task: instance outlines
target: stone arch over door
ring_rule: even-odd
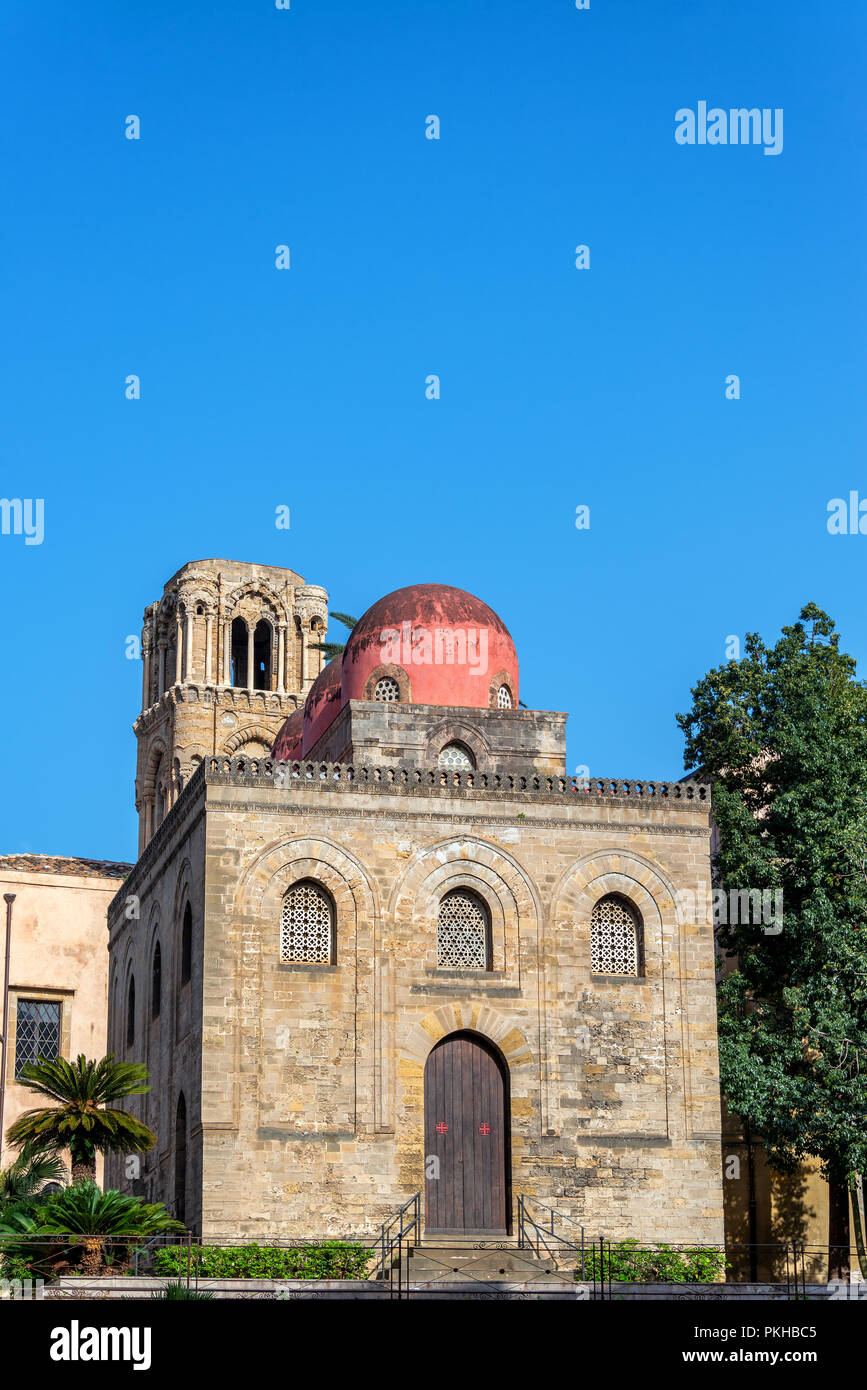
[[[405,1189],[415,1191],[423,1186],[425,1177],[425,1072],[429,1057],[437,1045],[449,1036],[468,1033],[477,1036],[501,1058],[508,1077],[509,1115],[507,1146],[511,1172],[519,1172],[523,1157],[536,1152],[542,1120],[538,1059],[521,1024],[482,1000],[467,998],[440,1006],[420,1016],[399,1018],[395,1130],[397,1164]],[[507,1229],[513,1215],[507,1206]]]

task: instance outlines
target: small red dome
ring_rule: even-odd
[[[284,722],[272,747],[271,757],[279,760],[292,761],[300,759],[302,755],[302,745],[304,710],[303,706],[296,709]]]
[[[311,687],[306,700],[303,715],[303,757],[307,755],[317,741],[333,721],[342,706],[341,693],[341,670],[342,658],[339,654],[322,670]]]
[[[373,699],[377,679],[391,679],[400,689],[400,699],[416,704],[486,707],[498,704],[498,693],[505,688],[499,702],[518,707],[518,659],[512,638],[499,616],[480,599],[460,589],[440,584],[419,584],[400,589],[379,600],[358,620],[342,658],[342,706],[352,699]]]

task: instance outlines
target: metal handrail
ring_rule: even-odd
[[[577,1257],[580,1253],[581,1277],[583,1281],[585,1272],[585,1228],[580,1222],[564,1213],[556,1211],[534,1197],[519,1193],[518,1204],[518,1243],[521,1250],[528,1246],[538,1253],[541,1245],[548,1255],[554,1257],[567,1251],[572,1253]],[[574,1239],[570,1240],[555,1230],[555,1221],[566,1222],[580,1230],[580,1246]],[[527,1209],[527,1202],[532,1202],[550,1215],[549,1230],[539,1224]],[[559,1242],[559,1247],[552,1248],[548,1240]]]
[[[409,1198],[380,1228],[380,1259],[370,1277],[390,1278],[393,1252],[396,1246],[398,1251],[398,1296],[400,1296],[400,1287],[403,1246],[405,1239],[415,1231],[418,1235],[415,1242],[407,1241],[407,1244],[417,1243],[421,1224],[421,1194],[419,1190]],[[412,1214],[408,1223],[404,1221],[404,1217],[412,1208]]]

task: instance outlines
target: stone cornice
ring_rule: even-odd
[[[518,828],[522,823],[517,816],[488,816],[475,811],[471,814],[461,815],[451,808],[440,811],[426,811],[422,809],[401,811],[384,808],[373,811],[364,805],[349,808],[327,806],[327,814],[332,818],[369,819],[402,823],[416,821],[432,821],[440,816],[447,816],[450,824],[482,824],[489,826]],[[709,827],[673,826],[657,823],[640,823],[628,821],[588,821],[536,816],[523,822],[527,826],[562,829],[579,827],[582,831],[611,833],[614,828],[625,833],[670,836],[684,836],[708,839],[711,832]],[[213,808],[254,813],[269,812],[301,816],[323,814],[322,808],[315,805],[286,802],[278,805],[273,801],[242,801],[221,802],[212,800],[208,804]]]

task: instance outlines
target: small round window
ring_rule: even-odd
[[[512,708],[512,695],[507,685],[501,685],[498,690],[497,695],[497,707],[501,709],[508,709]]]
[[[476,766],[468,749],[463,745],[457,742],[452,742],[443,747],[438,758],[438,767],[445,768],[471,770]]]
[[[397,680],[392,677],[382,677],[376,684],[373,695],[374,700],[380,702],[399,702],[400,698],[400,688]]]

